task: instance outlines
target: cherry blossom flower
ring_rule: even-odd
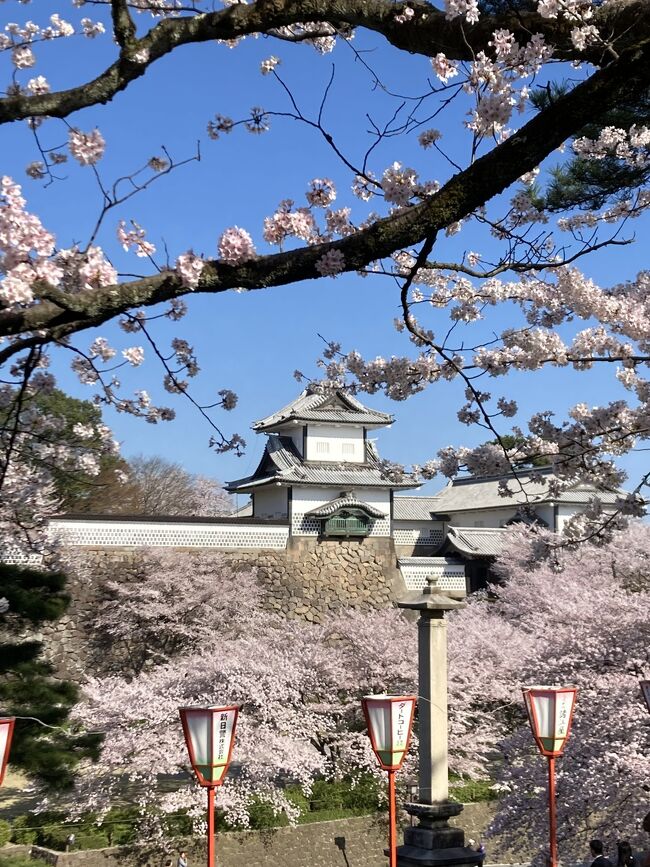
[[[142,347],[136,347],[138,346],[128,348],[122,351],[122,355],[128,363],[135,367],[141,365],[144,360],[144,351]]]
[[[419,144],[425,149],[429,148],[442,137],[439,130],[433,129],[429,129],[422,132],[418,137]]]
[[[315,178],[310,183],[310,190],[306,193],[306,197],[310,205],[316,207],[327,208],[336,198],[336,191],[333,182],[327,178]]]
[[[261,72],[263,75],[267,75],[271,73],[281,62],[279,58],[275,56],[271,56],[265,60],[261,62],[260,67]]]
[[[431,59],[431,63],[436,74],[439,79],[443,84],[447,84],[450,79],[457,76],[459,74],[457,65],[452,61],[448,60],[445,54],[441,52]]]

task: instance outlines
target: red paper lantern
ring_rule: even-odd
[[[542,754],[548,757],[556,757],[561,756],[570,731],[577,690],[573,687],[531,686],[523,689],[525,704],[534,738]]]
[[[222,785],[231,761],[238,711],[236,706],[197,708],[193,707],[179,708],[184,735],[192,766],[200,785],[209,787]]]
[[[403,696],[371,695],[363,698],[362,705],[372,746],[381,767],[385,770],[400,770],[410,744],[412,723],[416,701],[416,696]]]

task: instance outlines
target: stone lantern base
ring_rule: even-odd
[[[449,826],[448,821],[450,817],[460,815],[464,805],[447,801],[439,804],[409,803],[405,805],[406,812],[418,819],[418,825],[404,829],[404,844],[397,849],[397,867],[450,867],[454,865],[461,867],[482,867],[484,855],[464,845],[464,833],[462,829]]]

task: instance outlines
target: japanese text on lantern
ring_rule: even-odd
[[[568,703],[564,695],[559,702],[559,709],[557,725],[557,736],[563,736],[566,734],[568,721]]]
[[[396,739],[396,746],[400,746],[404,745],[406,741],[407,721],[405,714],[406,702],[400,702],[397,707],[397,716]]]
[[[228,722],[228,713],[221,713],[220,718],[218,746],[217,759],[222,761],[226,756],[226,745]]]

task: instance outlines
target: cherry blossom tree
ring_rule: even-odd
[[[420,469],[424,475],[501,471],[541,456],[553,465],[558,486],[582,479],[602,490],[617,490],[626,480],[614,459],[642,445],[649,433],[647,273],[607,286],[581,273],[580,260],[605,246],[631,243],[633,222],[648,210],[649,83],[648,0],[516,0],[508,5],[480,0],[344,0],[288,0],[227,3],[220,9],[199,0],[96,0],[32,22],[23,2],[0,38],[0,48],[12,70],[0,107],[0,124],[28,123],[35,149],[26,169],[29,178],[64,189],[61,170],[92,173],[101,191],[103,206],[82,240],[62,237],[31,211],[18,178],[3,178],[0,209],[0,337],[0,358],[15,389],[39,376],[53,351],[68,355],[81,381],[97,388],[97,399],[152,423],[173,418],[173,407],[156,404],[143,388],[126,394],[118,370],[140,367],[149,354],[161,365],[165,390],[192,402],[211,428],[214,449],[242,451],[242,437],[222,431],[214,411],[233,407],[237,397],[224,385],[207,405],[195,400],[189,384],[200,368],[192,346],[179,335],[167,349],[158,344],[156,319],[184,317],[193,295],[264,289],[314,279],[328,280],[350,271],[395,284],[401,314],[395,325],[410,341],[401,357],[365,359],[353,349],[330,343],[322,360],[324,380],[401,399],[448,379],[461,385],[460,422],[484,427],[496,442],[477,448],[445,448]],[[216,253],[175,248],[167,260],[128,210],[131,202],[225,136],[262,135],[288,121],[302,125],[327,146],[348,177],[358,204],[337,206],[341,192],[320,165],[304,181],[305,203],[294,202],[296,180],[287,171],[287,195],[259,226],[214,225]],[[99,172],[110,138],[96,126],[97,108],[111,100],[119,108],[122,92],[183,52],[215,41],[226,79],[231,49],[253,36],[266,36],[272,52],[259,67],[287,104],[276,110],[257,106],[234,117],[205,114],[208,143],[181,161],[167,151],[145,156],[112,184]],[[396,100],[394,118],[382,126],[371,120],[368,142],[353,151],[338,141],[328,122],[333,82],[307,106],[300,105],[283,73],[280,53],[300,50],[296,42],[314,47],[314,63],[337,47],[355,53],[359,71],[382,98]],[[485,383],[514,371],[535,371],[550,367],[586,371],[602,367],[615,373],[612,399],[595,408],[579,402],[562,421],[544,407],[510,431],[501,429],[519,410],[503,385],[492,394]],[[366,51],[382,38],[397,59],[410,53],[428,64],[419,93],[394,95]],[[60,89],[56,73],[79,38],[97,45],[113,39],[112,58],[87,72],[75,68],[76,84]],[[101,335],[83,336],[116,318],[135,342],[120,352]],[[428,176],[403,162],[402,142],[414,137],[431,158]],[[120,275],[105,250],[113,231],[135,265]],[[646,475],[618,503],[620,515],[640,514]],[[449,239],[470,226],[483,247],[454,254]],[[394,159],[381,164],[377,144],[394,143]],[[589,518],[613,525],[593,508]],[[500,438],[513,432],[516,448]],[[498,311],[509,313],[505,329]],[[466,147],[455,144],[464,131]]]
[[[220,629],[234,636],[244,629],[263,626],[259,621],[265,616],[260,605],[260,588],[247,570],[234,570],[223,554],[206,552],[180,553],[170,549],[140,549],[120,561],[119,577],[115,577],[115,563],[110,560],[99,560],[78,548],[62,550],[61,556],[67,571],[92,589],[96,599],[87,627],[89,644],[94,648],[97,667],[102,673],[108,671],[129,677],[138,675],[144,668],[168,663],[175,657],[198,649],[207,641],[211,642],[216,623],[220,624]]]
[[[187,554],[174,553],[160,559],[163,568],[143,570],[138,585],[110,589],[113,596],[98,612],[97,627],[120,643],[127,641],[148,645],[148,666],[125,667],[123,674],[91,680],[75,718],[89,730],[107,732],[100,762],[87,768],[79,784],[78,805],[108,805],[124,767],[146,789],[159,773],[175,774],[188,763],[177,719],[178,705],[235,702],[242,707],[236,753],[237,768],[224,789],[222,802],[232,822],[245,824],[252,799],[260,797],[295,819],[295,809],[282,788],[290,781],[308,790],[314,779],[377,771],[360,714],[359,697],[373,691],[417,691],[416,628],[398,611],[348,612],[319,625],[288,621],[264,609],[261,590],[250,573],[231,574],[213,557],[191,558],[198,568],[188,566]],[[577,858],[589,836],[633,836],[646,810],[650,727],[637,682],[650,673],[649,588],[645,567],[650,551],[650,530],[636,523],[606,543],[557,548],[555,561],[539,558],[539,532],[513,529],[498,566],[503,581],[488,598],[479,595],[449,619],[449,675],[450,769],[465,778],[493,779],[502,799],[493,828],[514,848],[522,839],[543,849],[547,837],[544,762],[538,756],[524,713],[520,687],[533,682],[574,683],[580,689],[573,731],[559,769],[558,804],[563,851]],[[186,807],[202,816],[203,803],[190,782],[162,800],[165,811]],[[182,575],[187,600],[182,605],[170,586],[175,574]],[[180,639],[167,642],[156,633],[155,615]],[[187,624],[193,598],[197,605],[194,629]],[[412,768],[417,760],[417,736],[409,761]],[[210,607],[216,614],[211,622],[200,619]],[[129,630],[141,632],[137,639],[125,637]]]
[[[602,837],[613,843],[617,839],[639,838],[640,825],[647,808],[650,773],[650,720],[642,701],[638,682],[650,673],[650,592],[645,565],[650,551],[650,530],[646,525],[634,524],[605,544],[589,544],[561,550],[554,561],[536,559],[539,543],[535,533],[515,531],[497,565],[505,584],[496,588],[497,598],[493,603],[473,605],[458,620],[463,622],[463,634],[479,632],[492,648],[488,661],[492,674],[484,677],[486,663],[473,653],[467,659],[470,677],[473,666],[490,703],[503,705],[509,729],[499,746],[503,758],[496,765],[502,797],[493,829],[514,848],[524,840],[545,850],[547,837],[546,767],[534,744],[522,707],[521,686],[534,683],[574,685],[579,689],[572,731],[562,759],[558,761],[558,828],[563,857],[580,859],[589,838]],[[512,634],[506,641],[501,630],[491,631],[496,620]]]
[[[219,801],[231,823],[246,826],[251,803],[262,800],[294,821],[297,817],[296,807],[286,795],[286,784],[298,784],[308,793],[315,779],[378,772],[363,724],[359,698],[370,690],[412,688],[416,666],[412,652],[407,656],[400,642],[392,654],[377,637],[378,625],[385,629],[387,617],[397,636],[413,648],[414,630],[397,612],[342,616],[324,626],[289,621],[259,608],[249,612],[235,605],[237,597],[259,591],[248,572],[235,577],[232,590],[218,583],[219,593],[233,604],[233,610],[218,609],[209,629],[184,630],[187,637],[165,663],[161,654],[149,657],[155,664],[134,676],[101,677],[85,685],[85,700],[76,708],[75,721],[90,731],[106,732],[100,762],[89,763],[78,781],[75,802],[79,809],[108,807],[126,773],[136,786],[144,808],[167,811],[186,808],[200,820],[205,810],[203,794],[191,777],[175,791],[148,801],[159,774],[176,774],[190,767],[178,719],[179,705],[235,703],[241,706],[232,773],[220,793]],[[100,613],[100,621],[111,631],[112,608]],[[136,601],[125,606],[126,619],[133,623],[131,610]],[[151,581],[146,581],[144,597],[148,598]],[[357,664],[359,649],[366,654]]]

